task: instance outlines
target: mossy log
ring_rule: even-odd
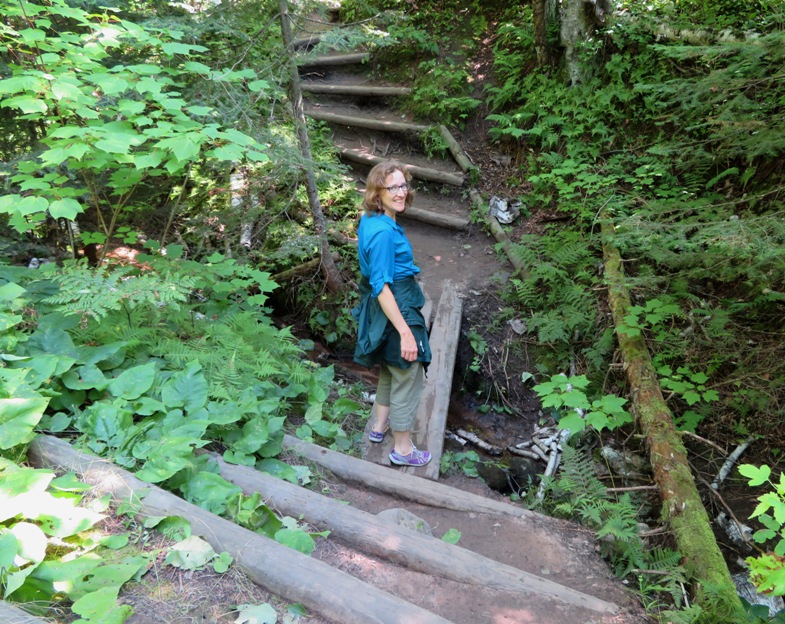
[[[622,355],[637,423],[646,441],[655,482],[663,502],[662,509],[663,520],[669,524],[674,533],[678,550],[682,555],[685,569],[696,584],[696,600],[705,606],[712,602],[714,611],[718,608],[729,615],[742,608],[726,563],[715,539],[708,516],[689,467],[686,450],[661,391],[655,370],[643,338],[618,331],[631,305],[629,292],[625,284],[621,255],[613,244],[614,227],[604,220],[602,225],[606,283],[620,350]],[[715,592],[719,595],[719,605],[708,597]]]
[[[300,276],[306,275],[317,272],[319,270],[322,260],[320,256],[311,260],[281,272],[272,275],[270,279],[278,284]],[[340,258],[340,254],[334,251],[331,255],[334,262],[337,262]]]

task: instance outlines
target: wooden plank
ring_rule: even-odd
[[[330,123],[352,127],[356,127],[380,131],[393,132],[423,132],[430,127],[426,125],[418,124],[358,116],[353,116],[336,114],[314,109],[310,109],[305,113],[313,119]]]
[[[334,66],[366,63],[370,58],[370,53],[349,53],[351,54],[332,55],[317,57],[299,59],[297,63],[298,67]]]
[[[429,367],[416,419],[415,436],[418,443],[432,453],[432,460],[428,465],[421,467],[404,467],[402,471],[434,480],[438,479],[455,364],[462,316],[462,303],[452,280],[445,280],[441,296],[436,309],[433,326],[429,337],[432,349],[432,361]]]
[[[29,614],[25,611],[11,603],[6,601],[0,601],[0,621],[3,624],[45,624],[46,620],[34,616]]]
[[[437,182],[459,186],[463,186],[464,182],[464,176],[449,173],[433,169],[403,163],[412,176],[419,179]],[[371,167],[388,159],[366,154],[354,150],[342,149],[339,154],[344,159],[363,164]]]
[[[97,495],[111,494],[116,500],[125,500],[145,492],[144,499],[137,498],[140,517],[180,515],[189,521],[193,534],[203,538],[218,552],[227,551],[233,556],[237,566],[256,583],[287,600],[302,603],[312,610],[343,624],[399,624],[403,622],[422,624],[451,624],[448,620],[363,582],[326,564],[219,517],[149,483],[142,482],[129,472],[115,466],[109,461],[77,451],[66,442],[49,436],[38,436],[29,447],[28,457],[34,466],[74,471],[90,484]]]
[[[385,521],[372,514],[356,509],[317,493],[257,471],[253,468],[228,464],[216,454],[210,454],[219,466],[221,476],[240,487],[248,495],[258,492],[268,505],[285,515],[300,517],[321,530],[331,530],[331,535],[364,551],[424,573],[478,586],[508,591],[540,594],[576,606],[602,612],[615,612],[619,608],[614,604],[567,587],[555,582],[490,559],[466,549]]]
[[[302,85],[302,91],[317,94],[344,95],[377,97],[396,96],[405,96],[412,94],[412,89],[408,87],[391,87],[367,85],[337,85],[319,84],[304,82]]]

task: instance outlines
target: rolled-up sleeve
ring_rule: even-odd
[[[368,242],[370,273],[369,280],[373,296],[378,297],[385,284],[392,284],[395,276],[395,258],[396,254],[394,233],[388,230],[381,230],[373,233]]]

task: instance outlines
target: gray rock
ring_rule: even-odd
[[[402,508],[391,508],[377,513],[376,516],[385,521],[429,536],[433,535],[431,527],[425,520]]]

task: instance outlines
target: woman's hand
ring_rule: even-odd
[[[418,348],[414,336],[407,325],[406,331],[400,334],[401,352],[401,356],[405,361],[412,362],[417,360],[418,352]]]

